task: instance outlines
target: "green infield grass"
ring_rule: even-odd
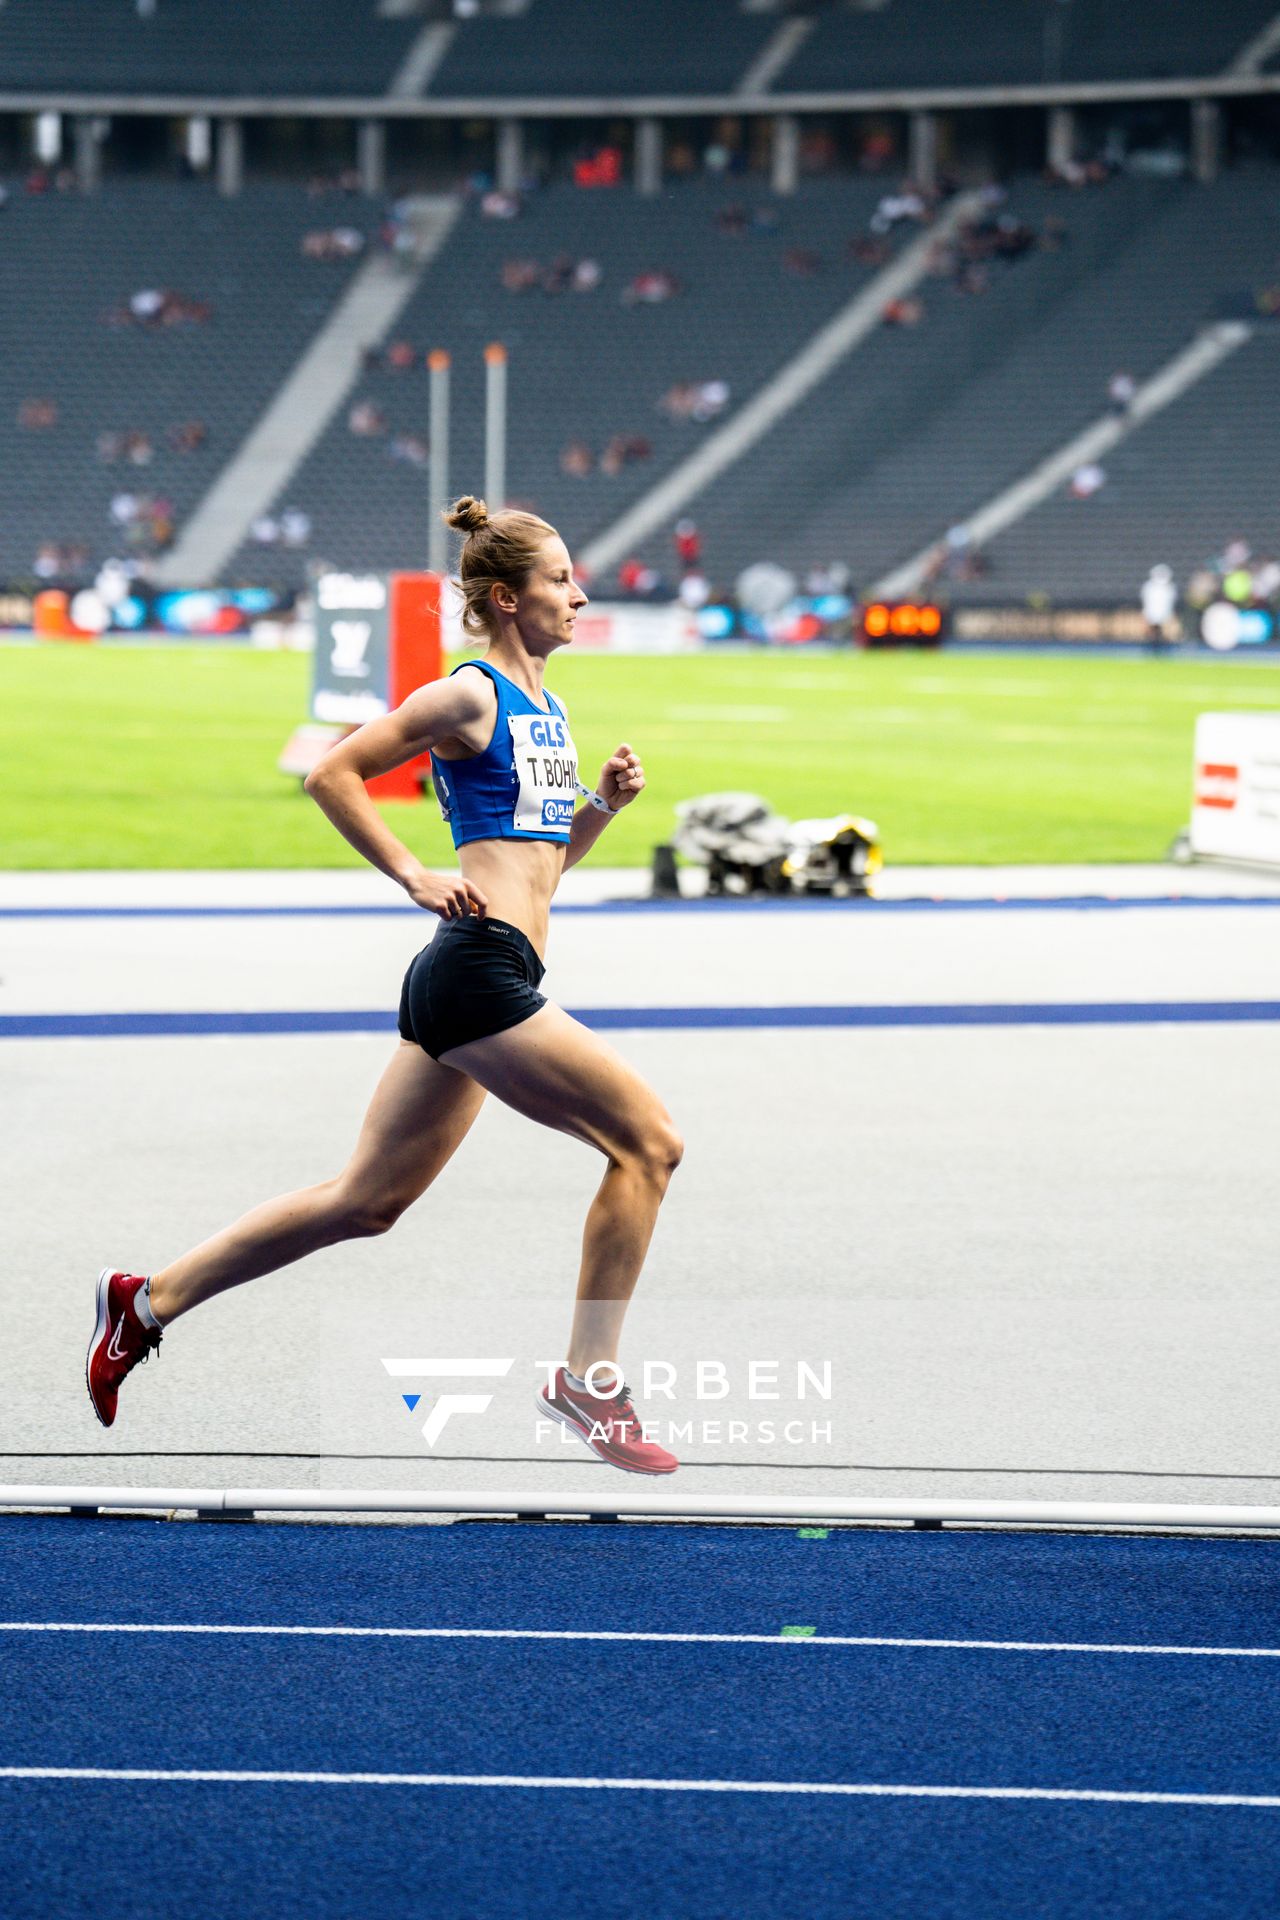
[[[653,845],[669,837],[677,800],[726,788],[756,791],[791,818],[851,811],[878,821],[889,863],[1018,863],[1159,860],[1189,815],[1193,724],[1198,711],[1280,707],[1280,679],[1271,664],[1182,659],[962,655],[942,652],[820,655],[793,653],[647,658],[561,655],[551,663],[549,683],[568,703],[585,781],[622,739],[642,753],[649,791],[610,825],[594,857],[615,865],[647,864]],[[0,648],[4,750],[0,869],[334,867],[359,863],[294,780],[278,774],[275,763],[288,734],[306,716],[309,662],[304,656],[211,646],[45,646]],[[427,863],[449,864],[452,850],[433,801],[384,808],[392,827]]]

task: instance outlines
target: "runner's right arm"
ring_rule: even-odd
[[[492,725],[496,697],[487,675],[453,675],[416,690],[399,708],[360,727],[329,750],[307,778],[304,787],[341,834],[373,866],[399,883],[416,903],[448,920],[486,912],[487,901],[480,889],[460,876],[429,872],[389,829],[366,791],[365,781],[396,767],[447,740],[482,749]]]

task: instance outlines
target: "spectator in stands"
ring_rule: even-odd
[[[145,288],[137,291],[131,296],[128,303],[129,311],[133,319],[141,324],[158,321],[167,297],[163,289]]]
[[[889,326],[915,327],[923,319],[925,310],[922,302],[914,296],[904,296],[887,303],[882,311],[882,323]]]
[[[286,547],[295,550],[306,546],[310,539],[312,527],[310,516],[302,509],[296,506],[290,506],[285,508],[280,517],[279,528],[281,542]]]
[[[666,591],[666,585],[660,573],[637,558],[630,558],[620,565],[618,575],[618,586],[623,595],[630,598],[651,599],[663,598]]]
[[[599,464],[600,472],[614,478],[627,464],[648,459],[652,454],[652,444],[645,436],[617,434],[611,437],[601,454]]]
[[[385,414],[373,401],[366,399],[353,403],[348,414],[348,430],[358,437],[378,437],[386,432],[388,423]]]
[[[18,425],[23,431],[40,432],[51,430],[58,422],[58,407],[56,402],[49,397],[30,397],[21,403],[18,414]]]
[[[718,210],[713,217],[713,222],[717,231],[729,237],[738,237],[746,234],[748,227],[748,214],[745,206],[740,203],[734,203]]]
[[[866,173],[882,173],[893,165],[895,157],[895,146],[893,134],[889,129],[883,127],[870,130],[863,138],[858,159],[859,170]]]
[[[809,278],[820,272],[822,265],[822,258],[815,250],[797,246],[786,249],[782,257],[782,263],[784,270],[798,277]]]
[[[1148,648],[1158,651],[1163,642],[1171,637],[1168,630],[1177,604],[1177,591],[1170,568],[1163,562],[1152,567],[1142,585],[1140,595]]]
[[[891,257],[893,251],[885,239],[864,235],[852,237],[846,244],[846,257],[860,265],[875,269],[881,268]],[[949,260],[941,271],[950,271]],[[935,257],[935,252],[931,250],[930,261]],[[930,271],[936,271],[931,265]]]
[[[1073,498],[1088,499],[1105,485],[1106,477],[1105,470],[1096,462],[1086,462],[1079,466],[1072,474],[1069,485],[1069,491]]]
[[[427,464],[429,456],[429,445],[421,436],[408,432],[399,432],[391,437],[388,448],[389,458],[420,468]]]
[[[204,448],[208,439],[208,428],[201,419],[191,419],[174,425],[169,428],[166,436],[170,448],[176,452],[187,453],[198,452]]]
[[[501,272],[501,281],[505,290],[514,293],[529,291],[539,284],[541,272],[537,261],[512,258],[504,262]]]
[[[593,258],[587,257],[579,260],[574,267],[570,282],[571,290],[576,293],[593,293],[601,283],[603,275],[599,262]]]
[[[624,304],[656,304],[671,298],[681,290],[679,283],[672,274],[663,269],[655,269],[636,274],[620,296]]]
[[[677,590],[677,596],[681,604],[689,611],[695,612],[704,605],[710,597],[710,582],[700,570],[693,569],[684,573]]]
[[[1136,384],[1132,374],[1125,370],[1117,370],[1110,378],[1107,389],[1109,411],[1120,418],[1127,415],[1132,404],[1136,390]]]
[[[480,212],[483,218],[509,220],[518,217],[521,210],[521,204],[518,196],[491,188],[483,194],[480,201]]]
[[[589,476],[594,470],[595,458],[591,447],[581,439],[570,440],[562,449],[559,458],[560,470],[570,477],[580,478]]]
[[[697,568],[701,560],[702,536],[696,524],[690,517],[683,517],[676,523],[673,534],[673,540],[681,567],[687,570]]]
[[[917,189],[909,185],[898,193],[883,195],[870,221],[872,234],[886,235],[899,225],[908,221],[922,223],[928,218],[928,208],[924,198]]]
[[[262,515],[254,519],[250,527],[250,538],[257,545],[269,547],[280,543],[280,526],[278,521],[270,515]]]
[[[304,257],[322,261],[339,261],[353,258],[363,251],[366,237],[357,229],[346,225],[329,229],[319,229],[306,232],[301,242],[301,251]]]
[[[573,163],[572,176],[575,185],[581,188],[614,188],[621,182],[623,158],[621,149],[614,144],[607,143],[585,153]]]
[[[659,409],[674,420],[688,420],[704,425],[724,410],[730,398],[730,388],[726,382],[717,379],[703,382],[680,382],[671,387],[658,402]]]
[[[558,294],[567,291],[572,283],[575,266],[573,256],[563,251],[556,255],[541,275],[541,289],[548,294]]]
[[[399,372],[411,370],[417,365],[418,357],[417,350],[410,341],[399,339],[388,344],[385,353],[385,364],[389,370]]]

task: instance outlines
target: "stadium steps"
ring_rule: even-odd
[[[223,200],[207,184],[114,181],[99,195],[13,193],[0,219],[0,580],[28,580],[41,541],[83,542],[92,568],[128,547],[108,515],[110,502],[122,490],[163,496],[172,503],[179,525],[203,496],[217,467],[245,437],[353,277],[356,263],[303,259],[299,243],[309,228],[370,225],[369,203],[338,193],[311,200],[300,188],[250,182],[238,200]],[[143,287],[169,288],[212,305],[208,323],[153,330],[105,324],[103,317]],[[96,453],[99,434],[132,430],[147,433],[156,452],[149,465],[103,464]],[[198,453],[172,452],[164,442],[167,428],[195,418],[207,423],[208,445]],[[58,424],[48,431],[23,432],[16,421],[24,400],[49,397],[59,408]]]
[[[1052,453],[1033,470],[969,516],[964,523],[970,548],[987,551],[992,541],[1064,487],[1081,467],[1098,463],[1129,436],[1144,429],[1168,407],[1178,403],[1200,382],[1213,374],[1229,356],[1239,350],[1252,336],[1248,325],[1238,321],[1224,321],[1206,329],[1137,390],[1125,414],[1109,411]],[[870,586],[868,594],[878,600],[899,599],[920,591],[928,577],[927,568],[947,529],[940,528],[936,539],[893,572]],[[1079,583],[1097,573],[1091,555],[1075,576]]]
[[[363,350],[383,345],[431,261],[447,239],[461,205],[455,197],[422,196],[402,204],[405,223],[416,233],[414,256],[375,254],[358,272],[269,404],[184,526],[175,545],[156,568],[157,583],[179,585],[216,579],[259,515],[289,487],[295,473],[361,377]]]
[[[928,230],[918,234],[894,261],[884,267],[814,337],[800,345],[788,362],[691,456],[585,547],[580,563],[591,576],[618,563],[655,532],[669,524],[725,471],[746,457],[810,392],[833,375],[881,324],[886,305],[914,293],[926,275],[931,249],[980,211],[980,196],[973,194],[958,197]]]
[[[879,578],[1018,479],[1099,414],[1110,375],[1122,367],[1145,380],[1221,310],[1223,293],[1250,287],[1274,256],[1275,170],[1259,168],[1227,175],[1213,188],[1129,178],[1072,195],[1029,182],[1011,191],[1008,208],[1038,228],[1050,211],[1067,221],[1068,243],[1056,254],[1037,253],[994,273],[987,293],[963,298],[943,281],[925,292],[926,318],[915,331],[883,330],[858,357],[857,380],[829,380],[762,445],[759,458],[732,470],[695,510],[716,579],[729,582],[750,561],[773,556],[799,568],[843,559],[862,583]],[[981,592],[1019,595],[1040,583],[1001,570]]]
[[[1259,323],[1247,342],[1164,412],[1124,440],[1103,460],[1107,483],[1088,499],[1074,499],[1062,488],[991,544],[992,581],[956,589],[957,598],[990,600],[997,585],[1003,598],[1011,581],[1059,602],[1133,600],[1152,563],[1165,562],[1183,586],[1193,571],[1211,563],[1232,538],[1244,537],[1258,554],[1280,559],[1280,539],[1271,478],[1280,468],[1280,322]]]
[[[440,345],[453,353],[452,491],[483,489],[483,347],[497,338],[509,349],[508,497],[547,516],[578,551],[716,429],[668,419],[658,408],[660,397],[677,381],[725,379],[734,412],[871,278],[870,270],[844,258],[846,239],[864,233],[882,186],[862,180],[811,181],[776,207],[761,181],[674,181],[660,200],[641,200],[624,189],[589,191],[556,185],[531,198],[518,220],[494,222],[471,210],[461,219],[395,329],[419,350],[416,372],[371,372],[355,391],[385,409],[392,433],[427,431],[426,351]],[[314,554],[337,566],[385,568],[421,564],[426,552],[428,508],[426,472],[389,458],[389,440],[352,437],[344,419],[335,420],[291,483],[290,496],[313,517]],[[507,293],[499,280],[504,259],[529,257],[546,264],[561,251],[598,260],[605,278],[594,294]],[[562,473],[558,458],[567,441],[581,438],[598,453],[614,433],[648,436],[653,454],[616,474],[578,478]],[[625,306],[620,293],[635,273],[664,267],[685,289],[659,306]],[[299,571],[299,556],[243,548],[230,565],[233,573],[282,580]],[[715,213],[734,203],[776,211],[777,229],[730,236],[715,230]],[[821,269],[806,279],[784,269],[783,256],[792,248],[811,249],[822,257]]]

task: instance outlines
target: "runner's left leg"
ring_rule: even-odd
[[[622,1325],[671,1175],[682,1158],[683,1144],[662,1102],[637,1071],[596,1034],[551,1003],[513,1028],[451,1049],[444,1057],[517,1112],[595,1146],[609,1162],[585,1225],[580,1273],[567,1364],[581,1379],[595,1362],[617,1362]]]

